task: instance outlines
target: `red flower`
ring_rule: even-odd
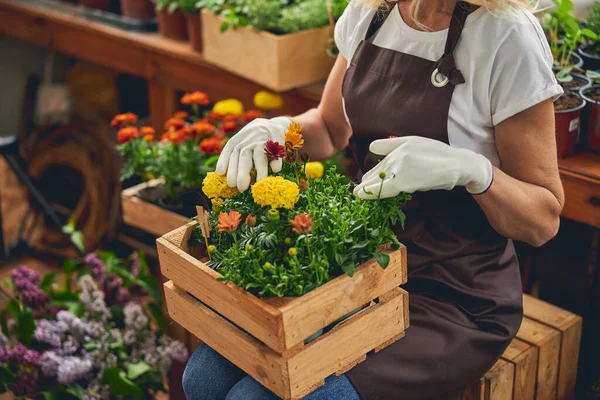
[[[299,234],[304,234],[308,233],[312,229],[313,223],[312,217],[307,214],[299,214],[292,220],[289,221],[293,227],[293,231]]]
[[[214,125],[211,124],[205,120],[199,120],[192,126],[194,137],[200,135],[204,136],[211,135],[215,132],[216,129]]]
[[[241,215],[239,212],[231,210],[229,213],[220,213],[218,216],[218,232],[228,232],[230,233],[235,231],[239,225],[241,221]]]
[[[121,128],[117,134],[117,139],[120,144],[122,144],[127,143],[133,139],[141,136],[141,134],[137,127],[130,126],[126,126],[128,127]]]
[[[259,110],[247,110],[242,116],[242,121],[246,124],[247,124],[258,118],[262,118],[265,116],[264,112],[263,112]]]
[[[270,140],[266,143],[264,151],[268,158],[273,160],[277,160],[285,157],[286,153],[285,152],[285,147],[279,143],[271,140]]]
[[[135,113],[127,112],[129,113],[120,114],[114,117],[112,121],[111,122],[111,127],[114,129],[119,129],[125,125],[133,124],[137,123],[138,119],[138,117]]]
[[[254,227],[256,224],[257,219],[256,216],[252,215],[249,214],[246,218],[245,223],[250,227]]]
[[[173,116],[173,118],[182,119],[184,120],[188,118],[189,117],[189,113],[185,111],[177,111]]]
[[[208,122],[213,123],[213,124],[217,122],[222,120],[224,116],[221,114],[217,113],[213,111],[209,111],[207,114],[207,118]]]
[[[185,126],[185,122],[183,119],[172,117],[174,118],[171,118],[165,122],[164,128],[168,130],[169,129],[177,130],[182,128]]]
[[[181,103],[187,105],[204,105],[204,106],[208,105],[210,101],[208,96],[205,93],[197,91],[196,92],[190,93],[185,94],[181,99]]]
[[[223,133],[227,134],[236,132],[239,128],[238,122],[236,120],[230,119],[228,120],[223,120],[222,124],[220,125],[220,129]]]
[[[211,137],[203,139],[199,145],[199,151],[210,154],[220,154],[223,148],[224,137],[216,135]]]

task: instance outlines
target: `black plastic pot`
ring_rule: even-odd
[[[583,66],[583,60],[580,55],[575,52],[573,52],[570,57],[572,66],[578,68],[582,68]],[[561,70],[562,68],[558,66],[554,65],[556,66],[553,66],[553,71],[557,72]]]
[[[135,196],[146,202],[154,204],[159,204],[160,199],[164,197],[164,190],[159,186],[155,186],[151,187],[146,187],[139,190]]]
[[[180,197],[179,196],[171,197],[165,196],[161,198],[160,199],[158,203],[160,207],[165,209],[176,213],[180,213],[182,212],[184,207]]]
[[[596,44],[590,44],[579,47],[578,52],[579,55],[583,61],[583,68],[586,70],[596,70],[600,69],[600,54],[595,54],[589,50],[596,48]]]
[[[580,95],[587,103],[584,113],[585,113],[585,144],[586,148],[594,151],[600,154],[600,99],[597,99],[589,97],[590,92],[596,92],[600,91],[600,85],[596,85],[580,89]]]
[[[575,78],[571,82],[563,83],[559,83],[565,91],[572,91],[578,93],[581,89],[590,85],[591,81],[587,76],[580,74],[574,73],[569,74]]]

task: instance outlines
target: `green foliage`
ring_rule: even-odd
[[[220,272],[225,282],[231,282],[259,296],[300,296],[344,273],[352,277],[357,266],[374,257],[384,269],[389,262],[389,256],[378,251],[384,245],[398,246],[397,238],[390,226],[403,225],[405,217],[399,206],[409,199],[410,195],[402,194],[394,198],[364,201],[351,193],[352,184],[348,179],[337,173],[335,167],[330,167],[322,178],[309,181],[309,190],[300,193],[300,198],[293,210],[279,209],[279,218],[268,218],[269,207],[262,207],[254,203],[250,189],[224,202],[222,209],[211,214],[210,223],[213,232],[209,241],[215,247],[208,265]],[[242,222],[235,232],[218,232],[218,214],[231,210],[241,213],[243,222],[247,215],[257,216],[256,226],[251,227]],[[303,234],[293,232],[290,220],[302,212],[311,216],[313,223],[311,231]],[[304,176],[294,165],[285,163],[281,176],[296,182]],[[204,243],[200,230],[196,229],[195,240]],[[295,255],[289,251],[294,248]]]
[[[197,0],[177,0],[177,2],[178,8],[187,13],[194,14],[194,13],[198,13],[199,9],[199,8],[196,7]]]
[[[600,37],[600,3],[596,0],[593,4],[590,10],[586,20],[586,27],[597,35],[595,36]],[[598,44],[598,37],[594,41]]]
[[[160,11],[166,7],[169,13],[173,13],[179,6],[179,0],[155,0],[157,10]]]
[[[137,176],[144,180],[148,179],[148,175],[156,155],[156,149],[149,143],[141,138],[136,138],[124,144],[117,145],[117,149],[123,158],[124,162],[121,168],[121,181]]]

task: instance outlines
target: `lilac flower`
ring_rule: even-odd
[[[0,364],[8,364],[8,368],[15,373],[17,379],[15,383],[8,386],[8,388],[14,395],[19,396],[29,395],[37,391],[38,375],[38,369],[40,365],[41,359],[40,353],[36,351],[28,349],[24,346],[19,344],[11,349],[7,347],[0,349]]]
[[[21,266],[11,272],[11,279],[15,287],[16,295],[20,298],[24,305],[35,310],[41,310],[47,307],[50,302],[49,296],[42,290],[38,287],[41,281],[41,275],[25,266]]]
[[[0,330],[0,348],[7,346],[8,346],[9,342],[9,340]]]
[[[138,252],[134,252],[131,256],[130,270],[132,274],[136,277],[138,277],[141,267],[141,263],[140,261]]]
[[[7,347],[0,347],[0,364],[4,364],[8,363],[9,359],[9,348]]]
[[[167,377],[169,371],[172,365],[173,361],[186,362],[188,355],[187,350],[181,342],[174,340],[165,336],[162,339],[163,344],[157,348],[158,360],[156,364],[157,368],[163,379]]]
[[[12,271],[10,277],[17,290],[21,290],[21,289],[30,285],[38,286],[41,282],[41,276],[38,272],[34,271],[29,268],[25,266],[20,266]]]
[[[58,366],[63,362],[63,357],[59,356],[55,351],[47,351],[42,355],[41,364],[41,368],[42,374],[48,377],[55,377],[58,371]]]
[[[123,287],[123,282],[121,278],[115,273],[111,273],[108,277],[105,284],[105,291],[106,297],[113,300],[115,304],[123,304],[127,302],[130,298],[130,294],[128,290]]]
[[[131,329],[135,331],[139,331],[148,327],[149,320],[147,316],[139,303],[131,302],[126,304],[123,310],[125,317],[125,326],[126,330]]]
[[[62,362],[59,364],[57,372],[57,379],[60,384],[70,384],[86,377],[92,368],[92,362],[88,359],[70,356],[62,359]]]
[[[93,278],[97,281],[99,286],[103,287],[106,277],[106,266],[98,256],[98,255],[94,253],[90,253],[85,256],[84,261],[85,265],[89,267],[91,271]]]
[[[85,275],[80,278],[79,283],[82,289],[82,291],[79,296],[79,300],[83,303],[86,315],[98,318],[102,321],[106,321],[110,316],[110,312],[106,305],[103,292],[99,290],[92,277]]]
[[[62,341],[64,333],[68,331],[68,325],[62,321],[57,321],[43,320],[44,319],[36,321],[36,328],[34,332],[34,336],[37,341],[41,342],[46,343],[55,348],[60,348]]]

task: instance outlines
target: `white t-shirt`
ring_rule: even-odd
[[[564,92],[555,78],[552,68],[553,58],[539,22],[529,11],[515,8],[493,13],[481,7],[468,16],[459,42],[454,52],[456,66],[462,73],[466,82],[455,87],[449,111],[448,131],[450,146],[469,149],[486,156],[495,166],[501,167],[495,140],[494,127],[504,120],[547,99],[557,97]],[[404,22],[398,8],[394,8],[372,42],[378,46],[436,61],[443,55],[448,30],[429,32],[415,30]],[[364,38],[374,12],[360,4],[358,0],[351,0],[349,5],[337,23],[335,31],[335,40],[341,54],[350,62],[360,42]]]

